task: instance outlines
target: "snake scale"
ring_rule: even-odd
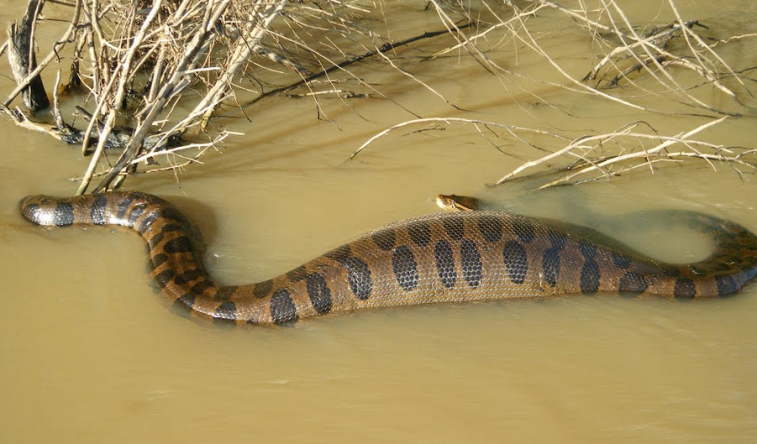
[[[659,295],[682,300],[732,295],[757,275],[757,237],[735,223],[699,213],[683,212],[683,221],[692,229],[703,231],[713,239],[714,247],[711,256],[697,263],[677,265],[658,262],[631,251],[618,250],[569,233],[543,221],[507,213],[482,211],[436,214],[391,224],[335,249],[280,276],[254,284],[235,286],[218,285],[206,272],[201,257],[202,246],[190,222],[174,206],[159,197],[137,192],[113,192],[104,194],[63,198],[32,196],[19,203],[23,217],[39,225],[59,227],[77,224],[119,226],[137,231],[147,243],[153,279],[173,304],[188,308],[193,315],[234,322],[256,324],[289,323],[312,316],[369,308],[576,294],[617,293],[624,295]]]

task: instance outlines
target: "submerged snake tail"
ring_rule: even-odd
[[[61,227],[77,224],[120,226],[137,231],[147,242],[152,276],[164,295],[177,306],[188,308],[193,315],[224,321],[259,324],[288,323],[307,317],[367,308],[579,294],[616,293],[623,295],[660,295],[684,300],[688,299],[727,296],[736,293],[757,275],[757,237],[735,223],[698,213],[680,212],[677,220],[712,237],[716,246],[708,259],[692,264],[675,265],[659,262],[633,252],[604,246],[593,238],[582,238],[540,220],[499,212],[475,212],[436,214],[391,224],[333,250],[278,277],[251,285],[223,286],[216,283],[205,270],[200,253],[202,245],[190,222],[171,204],[147,193],[113,192],[107,194],[61,198],[34,196],[24,199],[19,205],[23,217],[39,225]]]

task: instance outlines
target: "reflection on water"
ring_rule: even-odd
[[[86,164],[71,149],[1,121],[7,144],[0,172],[0,302],[0,411],[0,441],[18,443],[59,442],[225,442],[247,440],[322,442],[475,442],[488,441],[601,443],[672,442],[757,443],[757,323],[757,294],[753,289],[731,299],[692,303],[604,297],[408,308],[323,317],[288,328],[220,329],[173,315],[147,283],[145,249],[136,235],[93,229],[42,230],[25,224],[16,213],[16,202],[26,193],[70,194],[76,187],[66,179],[80,174]],[[436,210],[431,198],[439,193],[477,194],[510,211],[593,225],[597,214],[616,215],[637,209],[680,208],[722,215],[757,231],[757,194],[750,176],[742,180],[721,164],[717,175],[704,165],[671,166],[662,174],[641,173],[590,185],[533,193],[528,182],[492,189],[484,187],[536,153],[507,148],[512,156],[503,155],[467,127],[390,136],[362,154],[362,163],[344,162],[351,152],[372,135],[404,118],[389,101],[342,101],[321,100],[333,122],[318,120],[312,101],[284,100],[248,111],[256,116],[251,124],[227,121],[248,134],[178,176],[152,175],[134,179],[128,186],[172,199],[197,222],[209,243],[206,258],[212,273],[225,283],[244,283],[272,277],[384,223]],[[497,80],[464,59],[448,73],[433,65],[436,86],[474,117],[510,123],[545,121],[557,128],[610,130],[637,118],[627,109],[599,104],[583,105],[553,89],[549,99],[581,111],[579,119],[547,107],[526,107]],[[403,104],[429,116],[453,112],[402,76],[391,72],[386,79]],[[647,245],[649,254],[671,253],[684,258],[701,256],[701,245],[685,236],[671,246]],[[752,126],[737,122],[717,133],[726,145],[755,139]],[[678,128],[674,120],[654,115],[656,126]],[[565,44],[567,55],[575,56],[575,46]]]

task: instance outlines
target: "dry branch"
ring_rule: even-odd
[[[18,85],[0,109],[21,127],[47,133],[65,142],[80,145],[82,155],[92,155],[80,182],[78,193],[101,191],[119,186],[130,174],[164,171],[200,162],[199,157],[238,132],[214,128],[210,123],[225,102],[246,107],[273,95],[312,98],[321,111],[318,96],[332,93],[339,98],[376,97],[388,100],[418,119],[393,125],[358,148],[351,158],[382,137],[401,128],[458,124],[469,125],[490,145],[510,155],[499,140],[509,140],[546,153],[502,178],[503,183],[552,159],[579,159],[565,170],[564,183],[591,177],[609,177],[644,165],[653,170],[658,162],[695,158],[708,162],[723,161],[746,168],[752,165],[743,153],[731,153],[717,144],[692,139],[693,134],[723,120],[697,126],[693,133],[665,137],[636,131],[634,124],[610,134],[591,134],[579,140],[546,130],[458,117],[425,119],[386,96],[372,81],[349,71],[362,62],[374,60],[410,79],[455,112],[466,111],[442,95],[436,85],[414,71],[407,60],[440,63],[453,52],[466,54],[505,85],[536,81],[551,85],[576,98],[596,97],[633,108],[636,112],[661,113],[682,118],[748,115],[754,80],[747,77],[756,67],[725,57],[727,46],[745,44],[754,34],[723,36],[696,18],[682,15],[673,0],[664,0],[673,17],[668,23],[633,23],[615,0],[599,0],[597,11],[578,1],[573,8],[548,0],[517,2],[469,2],[429,0],[426,10],[438,18],[440,29],[390,40],[377,31],[376,5],[337,0],[306,0],[298,3],[281,0],[78,0],[60,5],[70,13],[70,24],[36,68],[34,26],[45,0],[30,0],[25,16],[11,34],[11,59],[27,67],[16,74]],[[578,29],[587,44],[602,51],[578,74],[548,50],[544,31],[546,21],[548,29]],[[11,102],[21,93],[32,110],[47,105],[39,74],[55,61],[70,64],[68,84],[59,89],[59,73],[53,93],[55,123],[34,122]],[[499,57],[501,48],[512,48],[516,60],[520,52],[531,51],[558,75],[556,81],[528,77]],[[87,127],[78,129],[65,122],[66,96],[62,91],[87,95],[87,103],[72,116],[83,116]],[[349,91],[342,83],[358,84],[364,92]],[[645,148],[628,153],[631,139]],[[715,94],[699,94],[697,90],[707,87]],[[300,95],[291,91],[300,86],[308,91]],[[540,102],[558,108],[523,88]],[[445,49],[439,49],[445,38],[452,43]],[[683,148],[674,152],[667,147],[680,144]],[[601,151],[615,145],[617,152]],[[414,51],[424,45],[432,51]],[[386,36],[394,35],[387,24]],[[253,87],[242,86],[249,79]]]

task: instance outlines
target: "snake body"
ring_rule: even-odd
[[[757,275],[757,237],[738,224],[699,213],[682,212],[682,220],[691,228],[710,234],[715,245],[710,257],[697,263],[677,265],[658,262],[633,252],[612,248],[567,232],[541,220],[500,212],[475,212],[436,214],[391,224],[333,250],[275,278],[249,285],[225,286],[217,284],[205,270],[201,257],[202,248],[189,221],[170,203],[152,195],[135,192],[114,192],[105,194],[62,198],[35,196],[24,199],[19,206],[24,218],[39,225],[61,227],[77,224],[127,227],[138,232],[147,243],[153,279],[172,303],[189,309],[192,314],[217,320],[256,324],[289,323],[308,317],[367,308],[404,306],[430,303],[474,301],[575,294],[618,293],[625,295],[659,295],[679,299],[722,297],[736,293]]]

